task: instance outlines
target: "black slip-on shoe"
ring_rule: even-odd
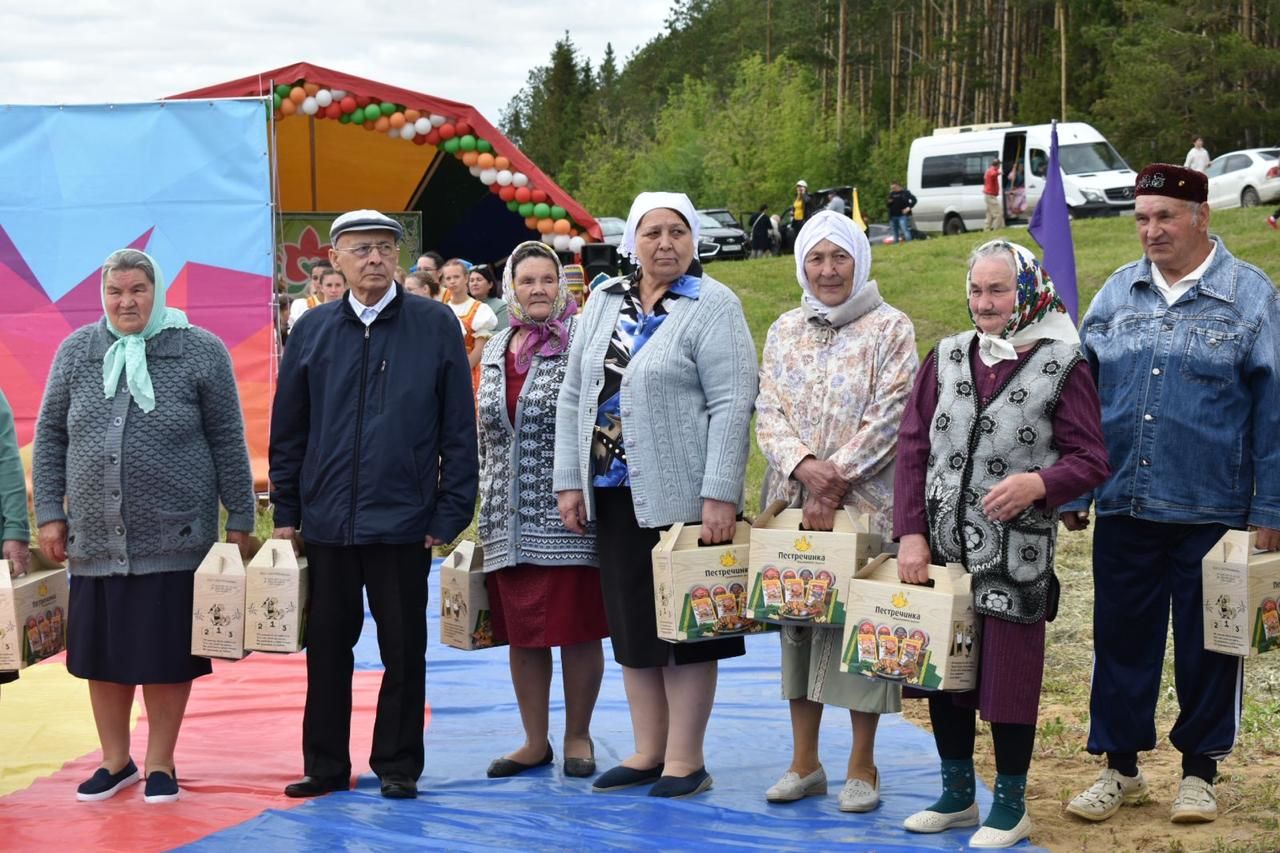
[[[552,746],[548,743],[546,751],[542,759],[532,764],[527,764],[503,757],[494,760],[487,769],[487,777],[492,778],[504,778],[514,776],[529,770],[550,765],[554,759]]]
[[[592,790],[596,792],[607,792],[655,782],[661,777],[664,765],[660,764],[653,768],[640,770],[619,765],[601,775],[592,785]]]
[[[120,771],[114,774],[101,767],[87,780],[77,787],[77,800],[84,802],[100,801],[111,798],[125,788],[139,781],[141,776],[135,763],[131,759]]]
[[[649,796],[669,798],[681,798],[695,795],[711,788],[714,781],[703,767],[686,776],[662,776],[649,791]]]

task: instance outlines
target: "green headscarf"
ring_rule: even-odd
[[[116,339],[107,350],[103,360],[104,394],[106,398],[113,398],[119,385],[121,373],[125,374],[126,382],[133,399],[144,413],[155,410],[156,402],[147,363],[146,342],[165,329],[189,329],[191,325],[183,311],[166,307],[165,300],[166,285],[160,267],[152,257],[138,250],[123,249],[112,253],[105,261],[101,296],[106,316],[105,292],[107,270],[123,262],[132,267],[145,259],[153,274],[154,298],[150,315],[144,328],[138,333],[124,334],[113,325],[109,316],[106,317],[107,327]]]

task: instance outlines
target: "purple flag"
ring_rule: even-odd
[[[1034,210],[1029,227],[1030,234],[1041,247],[1043,255],[1042,262],[1073,321],[1078,323],[1078,299],[1074,250],[1068,206],[1066,202],[1059,163],[1058,136],[1054,120],[1051,131],[1051,144],[1046,179],[1042,194]]]

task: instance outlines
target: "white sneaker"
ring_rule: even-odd
[[[918,833],[937,833],[955,827],[964,827],[977,826],[979,822],[979,810],[977,804],[973,803],[967,808],[958,812],[947,813],[928,810],[923,810],[912,815],[905,820],[903,825],[906,830]]]
[[[1072,799],[1066,807],[1068,812],[1084,819],[1096,822],[1106,820],[1117,812],[1123,804],[1136,802],[1148,793],[1148,787],[1140,769],[1136,776],[1129,778],[1115,769],[1104,769],[1095,782],[1086,790]]]
[[[1029,837],[1031,829],[1031,823],[1029,813],[1025,813],[1015,827],[1009,830],[1002,830],[991,827],[983,826],[972,836],[969,842],[969,846],[975,848],[1008,848]]]
[[[862,813],[874,810],[880,803],[878,770],[877,769],[874,783],[868,783],[863,780],[852,777],[847,779],[839,795],[838,802],[839,810],[843,812]]]
[[[824,768],[820,766],[816,771],[804,777],[792,771],[788,771],[771,787],[766,792],[766,801],[773,803],[793,802],[809,796],[819,796],[827,794],[827,779]]]
[[[1218,813],[1215,790],[1213,785],[1197,777],[1189,776],[1181,780],[1178,793],[1172,805],[1171,822],[1176,823],[1202,823],[1214,821]]]

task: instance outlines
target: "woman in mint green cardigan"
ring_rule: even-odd
[[[24,470],[19,453],[12,411],[4,395],[0,391],[0,541],[2,545],[2,558],[9,561],[9,569],[12,576],[17,577],[25,574],[29,567],[29,527]],[[0,684],[16,680],[17,672],[0,672]]]

